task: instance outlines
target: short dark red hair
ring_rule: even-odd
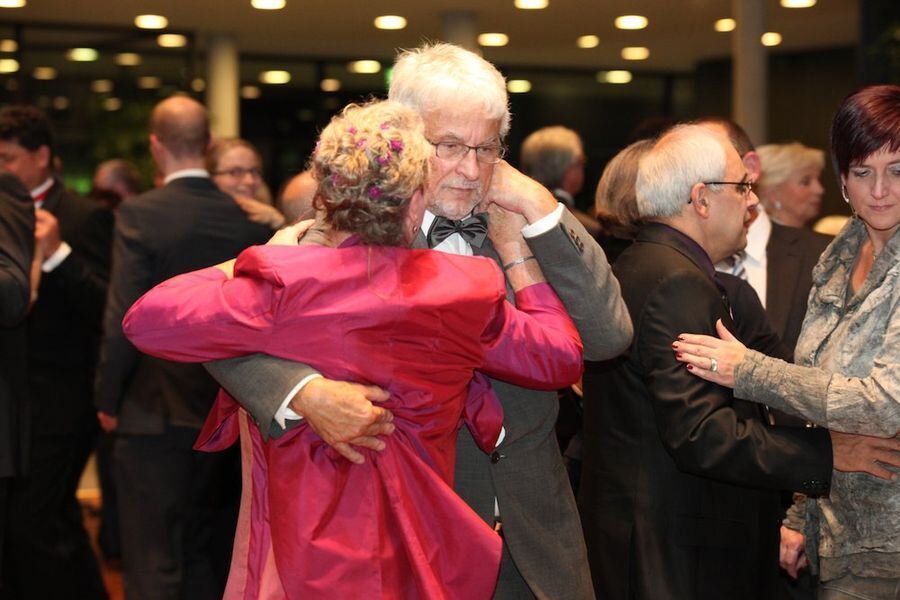
[[[846,176],[851,166],[861,162],[873,153],[885,147],[894,152],[900,149],[900,85],[876,85],[863,88],[845,98],[834,117],[831,132],[832,157],[835,169],[841,175]]]

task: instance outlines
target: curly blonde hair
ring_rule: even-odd
[[[374,101],[361,105],[349,104],[321,133],[311,160],[311,169],[319,185],[314,207],[325,212],[325,218],[333,228],[359,235],[364,243],[376,245],[403,245],[407,242],[403,226],[410,199],[423,184],[427,176],[433,148],[425,138],[422,120],[416,112],[393,101]]]

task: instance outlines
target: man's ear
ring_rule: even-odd
[[[704,218],[707,218],[709,214],[709,202],[707,196],[709,192],[708,188],[705,183],[699,182],[694,185],[691,189],[690,196],[690,202],[695,212]]]
[[[40,145],[34,152],[35,156],[37,157],[39,166],[43,169],[52,171],[51,156],[50,148],[46,145]]]
[[[761,161],[758,155],[755,151],[749,151],[741,159],[749,175],[751,182],[755,182],[758,180],[761,173]]]

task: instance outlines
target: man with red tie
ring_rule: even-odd
[[[92,399],[93,375],[108,277],[113,214],[99,205],[68,192],[53,172],[54,144],[50,124],[43,112],[32,106],[9,106],[0,111],[0,168],[17,176],[33,196],[36,212],[36,251],[43,257],[41,282],[28,321],[28,390],[32,411],[29,475],[17,480],[9,493],[8,572],[4,574],[14,598],[106,598],[99,571],[81,520],[81,511],[74,494],[98,429]]]

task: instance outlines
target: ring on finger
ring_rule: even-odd
[[[718,368],[718,363],[716,358],[712,357],[710,357],[710,366],[709,370],[712,372],[717,372]]]

